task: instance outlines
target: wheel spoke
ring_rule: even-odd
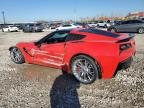
[[[76,77],[77,78],[81,81],[84,82],[88,82],[92,81],[95,77],[95,69],[93,65],[92,66],[91,62],[86,59],[77,59],[74,63],[74,64],[72,68],[74,70],[72,70],[74,74]]]
[[[88,67],[89,64],[85,59],[84,62],[85,67]]]
[[[13,48],[11,54],[12,59],[16,62],[19,62],[21,59],[21,53],[17,48]]]
[[[81,67],[84,66],[82,60],[79,60],[77,64],[81,66]]]
[[[89,80],[91,80],[90,75],[88,72],[87,74],[86,74]]]
[[[84,72],[83,77],[84,81],[87,81],[86,74]]]

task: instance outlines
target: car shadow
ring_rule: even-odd
[[[80,104],[78,95],[77,90],[80,87],[80,83],[71,75],[65,74],[61,74],[63,75],[58,76],[54,82],[50,92],[50,98],[51,108],[80,108],[81,106]]]

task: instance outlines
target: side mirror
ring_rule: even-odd
[[[35,45],[39,48],[41,47],[41,44],[39,44]]]
[[[41,47],[41,43],[37,42],[34,42],[34,45],[39,48]]]

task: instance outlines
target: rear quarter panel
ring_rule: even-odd
[[[70,70],[70,61],[72,57],[78,54],[84,54],[88,55],[94,59],[95,59],[95,60],[99,65],[101,69],[102,78],[111,78],[113,75],[117,67],[119,59],[118,61],[118,53],[119,55],[118,47],[115,43],[111,42],[99,41],[89,41],[85,42],[84,41],[80,42],[68,42],[66,46],[66,54],[64,59],[66,63],[69,67]]]

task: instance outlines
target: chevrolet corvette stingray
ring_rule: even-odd
[[[118,66],[121,64],[125,67],[129,67],[132,61],[132,57],[135,53],[135,42],[133,37],[126,34],[122,34],[114,33],[106,31],[94,29],[74,29],[72,30],[61,30],[55,31],[51,33],[39,40],[35,42],[21,42],[16,44],[16,45],[9,48],[11,60],[16,63],[19,64],[25,63],[36,64],[61,69],[65,72],[73,74],[78,81],[85,84],[89,84],[100,78],[104,79],[107,78],[112,78]]]

